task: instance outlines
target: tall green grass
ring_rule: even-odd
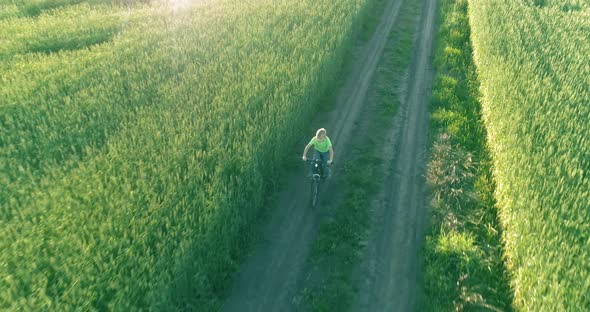
[[[74,50],[84,48],[111,40],[122,27],[129,17],[121,13],[116,8],[82,5],[56,11],[52,14],[46,14],[36,18],[20,18],[0,20],[0,38],[2,38],[2,45],[0,45],[0,58],[3,62],[18,61],[11,59],[27,53],[50,53],[62,50]]]
[[[436,77],[433,92],[431,111],[431,128],[432,134],[427,179],[432,199],[431,203],[432,211],[431,224],[426,234],[423,256],[424,273],[423,278],[424,295],[419,311],[511,311],[512,295],[502,257],[501,230],[497,217],[493,195],[494,184],[491,178],[491,163],[485,141],[485,130],[482,124],[478,90],[479,86],[473,62],[466,0],[445,0],[440,2],[439,27],[435,58]]]
[[[587,260],[590,256],[590,127],[587,120],[590,115],[590,68],[588,60],[590,53],[590,8],[587,1],[490,1],[470,0],[469,14],[474,46],[474,56],[481,82],[483,113],[494,165],[493,171],[497,186],[496,192],[505,241],[508,266],[513,276],[512,286],[515,292],[515,305],[521,310],[566,311],[590,310],[590,267]]]
[[[144,4],[153,2],[158,3],[165,2],[162,0],[0,0],[0,20],[5,19],[27,17],[36,17],[43,14],[81,4],[99,5],[103,4],[108,5],[132,7],[138,4]]]
[[[305,124],[316,109],[315,104],[337,72],[365,13],[369,0],[345,1],[227,1],[199,5],[194,10],[176,11],[155,5],[149,18],[139,18],[113,40],[93,48],[25,56],[2,72],[0,91],[0,277],[0,309],[63,310],[216,309],[242,253],[240,242],[264,201],[277,169]]]

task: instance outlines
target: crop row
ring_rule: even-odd
[[[28,57],[3,73],[0,102],[0,143],[1,173],[0,264],[0,307],[67,310],[76,309],[200,308],[205,310],[219,306],[217,300],[242,252],[240,244],[249,225],[257,215],[280,164],[314,109],[319,96],[334,77],[359,24],[367,1],[297,1],[255,0],[249,1],[216,1],[180,11],[165,11],[137,21],[111,42],[96,47]]]
[[[494,164],[494,175],[497,183],[496,196],[504,232],[508,267],[513,275],[512,286],[515,292],[515,307],[530,310],[557,311],[590,310],[590,268],[586,259],[590,257],[590,143],[590,127],[587,119],[590,114],[590,67],[587,59],[590,54],[590,29],[589,6],[580,1],[487,1],[471,0],[469,4],[475,60],[481,82],[483,113]]]
[[[99,5],[107,5],[133,7],[137,4],[143,4],[153,2],[157,3],[163,1],[143,0],[0,0],[0,20],[13,18],[36,17],[47,13],[51,14],[53,11],[57,11],[61,9],[80,4]]]

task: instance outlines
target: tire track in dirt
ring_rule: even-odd
[[[319,222],[317,213],[309,208],[309,182],[303,178],[303,169],[290,173],[284,189],[278,195],[277,207],[273,210],[269,221],[262,231],[263,241],[256,246],[251,256],[247,258],[241,267],[231,292],[223,307],[223,311],[291,311],[297,309],[299,304],[297,296],[299,285],[310,249],[317,232]],[[364,103],[369,85],[385,46],[388,36],[400,10],[401,0],[390,0],[383,13],[381,21],[371,39],[364,48],[344,86],[339,92],[334,110],[329,116],[327,122],[322,123],[328,130],[338,155],[345,155],[347,151],[338,149],[339,143],[344,146],[351,136],[354,124]],[[331,193],[326,192],[324,197]]]
[[[426,161],[425,156],[428,127],[428,108],[432,86],[433,72],[432,65],[433,43],[437,4],[436,0],[425,0],[417,39],[414,50],[414,56],[406,82],[406,93],[384,148],[385,161],[383,169],[386,173],[386,184],[374,204],[373,225],[367,244],[366,255],[358,274],[361,282],[358,301],[352,311],[415,311],[417,292],[417,278],[419,274],[418,255],[423,240],[425,220],[427,213],[425,182],[424,178]]]

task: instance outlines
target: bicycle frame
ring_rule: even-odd
[[[324,170],[322,161],[317,159],[315,159],[308,161],[311,163],[311,167],[312,179],[316,179],[317,177],[318,181],[323,176],[323,172]]]
[[[319,200],[319,190],[320,182],[323,178],[323,173],[324,167],[322,161],[318,159],[314,159],[306,161],[311,163],[311,178],[310,176],[311,182],[311,205],[314,209],[316,207]]]

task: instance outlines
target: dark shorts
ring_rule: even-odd
[[[320,152],[316,150],[314,154],[314,160],[318,160],[318,159],[322,161],[324,170],[324,175],[325,177],[329,177],[330,175],[330,169],[328,165],[327,166],[327,162],[329,159],[330,155],[329,151],[325,152]]]

